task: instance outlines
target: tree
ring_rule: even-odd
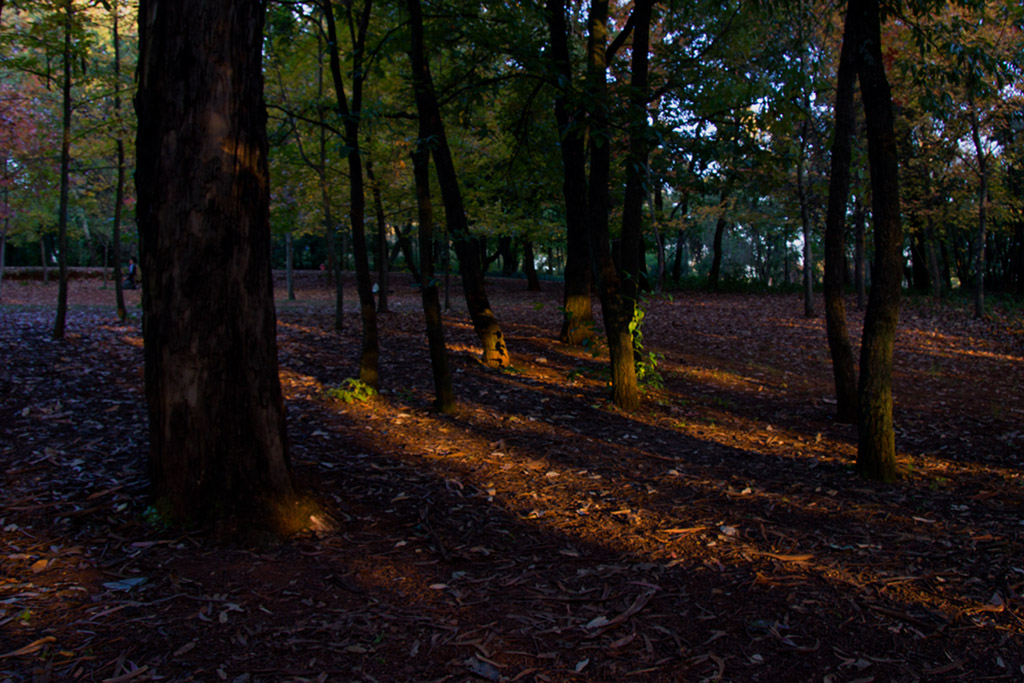
[[[430,154],[426,122],[421,120],[420,130],[421,136],[413,155],[413,162],[418,213],[420,254],[419,281],[424,313],[435,395],[435,407],[441,412],[447,414],[454,412],[456,406],[452,383],[450,367],[444,334],[443,321],[438,292],[438,282],[434,276],[433,251],[433,211],[430,193],[429,162]]]
[[[53,339],[61,339],[64,335],[68,293],[67,271],[68,265],[67,249],[68,211],[70,178],[71,144],[71,125],[72,107],[71,96],[72,80],[72,28],[74,16],[73,0],[65,0],[63,29],[64,33],[64,45],[62,55],[63,74],[62,87],[62,137],[60,161],[60,196],[58,222],[58,249],[59,283],[57,309],[53,334]]]
[[[485,287],[479,242],[471,237],[465,207],[434,87],[424,41],[422,8],[419,0],[406,0],[410,19],[411,41],[409,53],[413,75],[413,86],[419,118],[425,120],[421,125],[421,138],[429,142],[444,204],[447,226],[455,247],[466,302],[475,330],[482,345],[485,365],[503,368],[511,363],[504,336],[497,319],[491,310]]]
[[[857,390],[855,362],[847,325],[843,289],[844,284],[846,216],[849,197],[852,139],[855,127],[855,103],[854,99],[857,70],[858,25],[852,12],[847,12],[839,62],[834,110],[834,136],[831,154],[831,166],[825,230],[825,255],[824,293],[827,337],[832,360],[837,405],[836,414],[838,420],[853,423],[857,413]]]
[[[279,381],[271,275],[266,120],[262,91],[262,55],[263,3],[243,0],[212,3],[196,0],[157,4],[155,0],[142,0],[139,7],[140,55],[136,107],[138,118],[136,179],[142,263],[146,393],[150,427],[150,471],[157,508],[179,523],[201,523],[231,517],[247,524],[274,525],[278,509],[294,497],[287,447],[282,393]]]
[[[362,345],[360,363],[360,381],[376,389],[379,384],[379,344],[375,305],[371,283],[365,232],[365,200],[363,171],[359,139],[360,119],[362,115],[362,96],[365,73],[363,69],[365,42],[373,0],[365,0],[357,24],[352,20],[352,5],[348,6],[349,27],[354,41],[352,48],[354,54],[352,96],[351,108],[348,103],[343,85],[339,53],[340,49],[332,0],[322,0],[321,7],[326,24],[331,73],[339,112],[344,125],[345,152],[348,162],[350,190],[350,216],[353,252],[355,261],[362,328]]]
[[[866,121],[874,226],[874,256],[872,266],[872,285],[869,295],[862,338],[858,392],[858,448],[857,469],[865,477],[892,482],[896,477],[895,441],[892,412],[892,362],[901,291],[903,238],[900,214],[898,175],[898,155],[894,127],[891,90],[886,75],[881,40],[881,10],[878,0],[850,0],[848,10],[855,25],[857,66]]]
[[[112,36],[114,53],[114,77],[115,81],[114,106],[115,122],[117,126],[116,135],[116,150],[117,172],[114,206],[114,215],[112,231],[113,254],[114,260],[113,275],[115,286],[115,294],[117,313],[120,320],[125,321],[127,314],[121,280],[121,242],[120,238],[123,206],[124,202],[125,169],[124,126],[121,120],[121,71],[119,21],[121,5],[120,0],[115,0],[112,10],[113,16]]]
[[[559,339],[567,344],[578,345],[591,336],[590,329],[593,323],[591,292],[591,267],[588,222],[586,163],[586,108],[581,95],[573,86],[574,79],[568,40],[569,31],[564,0],[547,0],[547,15],[550,37],[549,47],[554,75],[558,88],[554,103],[554,112],[560,139],[559,147],[563,166],[563,195],[565,203],[566,243],[566,260],[563,279],[563,319]]]
[[[626,299],[622,279],[612,257],[609,226],[609,182],[611,161],[612,129],[609,114],[610,101],[607,82],[608,62],[624,39],[626,29],[608,46],[608,0],[592,0],[589,18],[587,53],[587,88],[593,98],[590,121],[590,172],[588,198],[590,241],[610,358],[613,400],[620,409],[631,411],[639,407],[639,395],[634,358],[634,348],[630,325],[634,312],[633,302]]]

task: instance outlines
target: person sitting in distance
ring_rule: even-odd
[[[129,262],[127,276],[123,283],[123,289],[136,289],[137,287],[136,281],[137,271],[137,266],[134,257],[129,257]]]

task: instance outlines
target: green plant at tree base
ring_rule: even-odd
[[[632,336],[637,381],[640,385],[660,390],[664,385],[664,379],[658,370],[658,355],[652,351],[644,351],[642,325],[646,313],[640,302],[635,302],[634,307],[634,314],[628,328]]]
[[[347,378],[340,386],[328,389],[325,393],[327,397],[347,403],[365,402],[379,393],[372,387],[365,383],[357,379],[351,378]]]
[[[165,498],[155,502],[155,504],[147,506],[143,511],[141,516],[145,523],[156,528],[165,529],[169,528],[169,522],[171,518],[169,502]]]

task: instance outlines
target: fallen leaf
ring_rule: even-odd
[[[47,644],[56,642],[56,638],[52,636],[46,636],[16,650],[0,655],[0,659],[20,656],[35,653]]]
[[[109,590],[122,591],[129,591],[134,588],[143,584],[149,580],[145,577],[135,577],[131,578],[127,578],[116,581],[103,583],[102,585]]]
[[[472,656],[465,661],[465,664],[471,673],[491,681],[499,681],[501,678],[500,670],[492,664],[482,661],[474,656]]]

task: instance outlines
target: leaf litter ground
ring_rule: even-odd
[[[292,459],[298,480],[327,510],[308,531],[281,542],[248,547],[208,530],[185,533],[165,529],[146,506],[146,434],[138,292],[128,292],[133,318],[123,325],[113,316],[113,292],[94,280],[72,280],[68,336],[50,341],[56,286],[6,280],[0,316],[0,681],[147,681],[812,681],[1021,680],[1024,676],[1024,336],[1019,313],[975,322],[955,307],[912,301],[904,307],[896,353],[895,394],[901,481],[890,486],[865,482],[851,472],[856,446],[853,428],[832,421],[830,368],[822,319],[806,319],[795,296],[692,293],[650,301],[644,328],[646,347],[660,354],[665,388],[648,392],[638,414],[622,414],[607,402],[605,360],[556,342],[560,288],[549,282],[542,293],[527,293],[519,280],[489,280],[492,303],[505,328],[514,364],[504,372],[483,368],[461,299],[454,296],[446,325],[460,407],[450,418],[434,413],[418,292],[401,276],[381,323],[383,395],[366,403],[331,400],[324,392],[356,374],[359,331],[354,307],[342,332],[333,331],[332,295],[317,273],[300,278],[297,301],[278,300],[281,375],[286,394]]]

